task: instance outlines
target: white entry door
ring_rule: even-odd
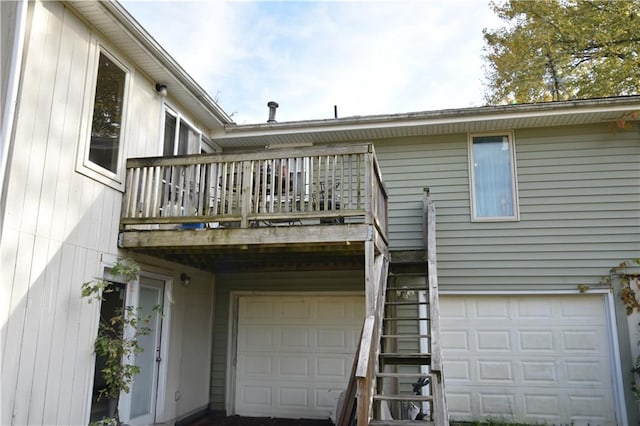
[[[268,416],[288,418],[328,418],[340,393],[346,388],[364,317],[364,297],[355,295],[335,296],[243,296],[239,298],[238,316],[236,384],[235,408],[236,414],[251,416]]]
[[[123,420],[132,425],[148,425],[156,422],[156,404],[158,393],[159,374],[161,358],[162,314],[159,308],[163,307],[164,280],[141,276],[137,290],[137,304],[135,304],[139,309],[138,313],[141,318],[149,315],[151,319],[148,325],[150,332],[138,338],[138,343],[144,351],[135,355],[134,364],[140,368],[140,373],[135,376],[124,406],[128,408],[124,414]]]

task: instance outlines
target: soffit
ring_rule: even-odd
[[[95,28],[109,43],[134,64],[137,70],[141,71],[153,82],[161,82],[168,86],[170,100],[180,105],[199,122],[206,126],[210,130],[221,129],[223,125],[232,123],[231,119],[215,102],[184,70],[119,3],[108,1],[97,1],[73,0],[65,2],[82,18],[91,26]]]

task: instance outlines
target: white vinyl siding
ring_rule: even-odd
[[[8,163],[6,206],[0,244],[1,321],[2,401],[0,424],[87,424],[94,356],[92,348],[98,304],[89,304],[80,297],[80,284],[95,278],[102,271],[101,261],[106,256],[114,257],[120,255],[117,245],[121,192],[76,171],[76,148],[87,141],[88,134],[81,131],[82,112],[92,95],[83,83],[90,77],[87,65],[94,57],[95,35],[63,2],[28,2],[30,28],[24,58],[20,101],[17,107],[12,150]],[[191,287],[174,286],[175,305],[170,326],[176,332],[186,330],[170,349],[165,407],[169,419],[206,407],[208,400],[210,354],[211,274],[189,269],[193,279]],[[123,158],[157,155],[161,101],[151,82],[137,75],[131,82],[128,112],[137,119],[127,125],[128,143],[123,145]],[[156,260],[164,268],[175,268],[174,283],[184,267]],[[174,399],[177,390],[182,393],[179,402]]]
[[[389,194],[389,221],[391,250],[422,249],[422,206],[423,188],[429,187],[436,206],[437,216],[437,247],[439,282],[444,289],[575,289],[578,283],[596,284],[601,276],[622,260],[636,257],[640,249],[640,168],[640,144],[636,130],[611,133],[607,123],[597,125],[515,130],[520,218],[519,222],[471,222],[467,152],[467,138],[466,134],[410,138],[377,142],[375,148]]]

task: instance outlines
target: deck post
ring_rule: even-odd
[[[251,208],[252,186],[252,161],[248,160],[243,161],[241,180],[241,197],[240,201],[241,219],[241,228],[248,228],[249,226],[248,216],[250,212]]]

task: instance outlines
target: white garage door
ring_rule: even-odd
[[[290,418],[328,418],[341,391],[346,388],[364,317],[364,296],[248,296],[239,298],[238,319],[236,385],[235,409],[237,414],[251,416],[268,416]]]
[[[441,327],[445,364],[445,382],[450,418],[459,420],[494,419],[535,424],[615,425],[612,378],[605,299],[602,295],[561,296],[441,296]]]

